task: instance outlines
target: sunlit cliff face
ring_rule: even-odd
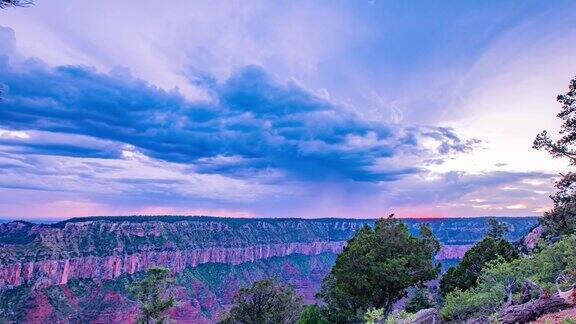
[[[375,217],[395,213],[403,218],[490,215],[534,216],[547,209],[554,176],[569,166],[531,149],[532,138],[543,129],[557,130],[555,94],[563,93],[576,68],[573,56],[576,39],[576,23],[570,16],[575,4],[567,0],[552,3],[492,2],[435,6],[426,2],[395,5],[378,1],[340,3],[196,2],[177,1],[159,8],[153,1],[74,3],[61,0],[0,12],[0,82],[5,90],[0,108],[0,215],[11,218],[60,218],[89,215],[171,214],[207,214],[224,216]]]

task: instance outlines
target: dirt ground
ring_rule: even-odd
[[[557,324],[557,323],[561,324],[563,320],[567,319],[571,319],[576,322],[576,307],[568,309],[566,309],[562,311],[545,315],[530,323],[539,324]]]

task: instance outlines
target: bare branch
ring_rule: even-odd
[[[0,9],[5,9],[11,7],[26,7],[30,6],[34,4],[34,0],[0,0]]]

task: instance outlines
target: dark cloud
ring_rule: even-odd
[[[29,143],[25,141],[11,142],[7,143],[4,141],[0,140],[0,147],[3,145],[8,144],[3,151],[8,153],[29,154],[54,155],[75,157],[106,158],[117,157],[118,155],[108,151],[104,151],[97,148],[84,147],[71,144],[48,144],[44,143],[40,144],[33,143]]]
[[[146,155],[166,161],[191,164],[199,173],[215,173],[238,177],[246,177],[268,170],[278,170],[286,175],[308,180],[339,179],[370,182],[395,180],[404,175],[419,172],[420,167],[377,168],[378,161],[401,153],[423,151],[418,142],[418,138],[429,137],[439,142],[439,155],[469,151],[475,142],[461,140],[450,129],[429,127],[403,127],[365,120],[304,89],[294,82],[280,83],[258,66],[245,66],[220,84],[208,76],[193,81],[211,95],[210,101],[188,101],[177,91],[164,91],[130,75],[126,70],[117,69],[107,74],[99,73],[92,68],[81,66],[63,66],[51,68],[36,60],[29,60],[17,67],[11,66],[7,60],[0,60],[0,80],[6,88],[6,98],[0,105],[0,120],[2,127],[14,130],[32,130],[63,134],[83,135],[117,144],[112,148],[88,147],[69,140],[64,143],[43,144],[11,141],[10,146],[24,153],[90,157],[118,157],[121,153],[118,144],[129,144]]]

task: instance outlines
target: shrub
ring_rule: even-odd
[[[325,320],[322,316],[320,307],[316,305],[309,305],[305,307],[296,323],[299,324],[328,324],[329,322]]]
[[[415,313],[420,310],[430,308],[434,306],[434,305],[430,300],[425,289],[418,287],[414,292],[414,294],[411,299],[407,302],[405,306],[405,310],[409,313]]]
[[[499,258],[488,264],[479,276],[477,286],[464,291],[457,289],[447,294],[441,313],[446,320],[462,320],[476,314],[482,314],[486,315],[492,313],[506,301],[505,282],[517,282],[512,288],[513,294],[519,291],[521,283],[528,279],[550,291],[555,290],[555,282],[557,277],[562,274],[572,278],[560,286],[565,290],[576,277],[576,235],[562,237],[560,241],[549,245],[530,255],[510,261]]]
[[[221,323],[243,323],[272,324],[295,323],[299,317],[303,307],[303,299],[295,293],[292,286],[281,284],[271,279],[266,279],[254,282],[252,286],[248,288],[241,288],[233,299],[233,304],[228,314],[224,316]]]
[[[402,311],[392,313],[391,315],[386,318],[385,324],[408,324],[413,322],[415,318],[415,314],[412,314],[404,310],[400,310]]]
[[[365,324],[377,324],[384,320],[384,309],[380,308],[381,309],[371,308],[366,311],[364,318],[365,322]]]
[[[518,254],[514,246],[502,238],[496,238],[488,236],[468,250],[459,264],[453,267],[449,268],[442,278],[440,284],[441,292],[443,296],[456,289],[465,290],[469,289],[475,286],[480,275],[484,267],[490,262],[500,257],[508,261],[517,258]]]
[[[502,303],[506,296],[504,286],[500,284],[497,284],[486,287],[480,287],[474,288],[464,291],[457,289],[447,295],[443,307],[440,312],[443,318],[447,320],[458,321],[462,321],[474,315],[488,315],[497,310]]]
[[[131,284],[128,289],[138,300],[140,304],[141,316],[138,323],[163,323],[166,319],[163,313],[171,308],[175,303],[174,297],[170,294],[166,297],[166,292],[175,282],[170,273],[170,269],[159,267],[153,267],[148,270],[144,278]]]

